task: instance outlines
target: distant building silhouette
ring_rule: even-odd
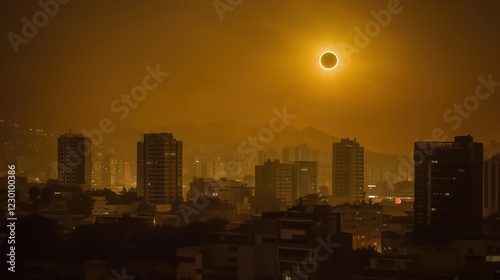
[[[58,137],[58,183],[62,186],[75,188],[84,185],[90,185],[92,177],[91,146],[91,142],[90,138],[84,137],[80,134],[67,133]]]
[[[262,165],[255,165],[255,180],[256,184],[255,188],[256,202],[256,206],[262,211],[272,211],[285,209],[286,206],[292,204],[292,194],[295,182],[294,177],[295,168],[293,164],[286,164],[282,163],[278,160],[273,161],[268,160]]]
[[[473,142],[472,136],[456,136],[454,142],[415,142],[414,147],[415,169],[415,200],[414,204],[415,218],[415,231],[418,236],[424,238],[428,236],[439,237],[451,237],[457,235],[481,233],[482,213],[483,156],[483,143]]]
[[[202,195],[211,198],[218,198],[225,205],[234,206],[236,215],[246,215],[245,217],[241,216],[241,218],[248,218],[254,213],[254,209],[251,203],[253,199],[254,187],[250,186],[243,182],[225,178],[218,179],[206,178],[199,178],[195,177],[189,185],[190,187],[187,196],[187,201],[196,202],[201,194]]]
[[[495,154],[491,159],[484,161],[484,194],[483,203],[486,216],[492,214],[499,215],[500,213],[500,154]]]
[[[138,197],[144,197],[145,195],[145,191],[144,176],[145,172],[144,155],[144,142],[137,142],[137,160],[136,169],[137,167],[136,176],[137,180],[136,185],[136,189]]]
[[[318,163],[315,161],[295,161],[294,165],[296,170],[295,175],[296,173],[296,182],[295,187],[293,191],[293,198],[294,200],[306,195],[311,194],[317,194],[318,192],[317,179],[318,181]]]
[[[171,133],[154,133],[143,135],[143,141],[138,143],[137,148],[137,188],[139,196],[145,196],[147,202],[154,204],[171,204],[182,200],[182,141],[177,141]]]
[[[105,149],[100,146],[94,149],[92,160],[93,164],[92,179],[92,189],[103,189],[108,187],[107,177],[109,177],[107,159],[104,154],[102,150]]]
[[[332,186],[333,184],[332,194],[335,200],[335,204],[350,203],[358,203],[365,200],[364,185],[364,148],[355,140],[357,139],[351,140],[347,139],[341,139],[341,142],[333,143],[332,166]]]
[[[107,188],[116,190],[121,188],[125,186],[124,181],[124,173],[125,169],[124,167],[125,163],[122,157],[115,152],[111,152],[109,148],[103,145],[98,146],[100,147],[95,147],[94,152],[92,158],[93,165],[92,180],[92,189],[102,189]]]
[[[296,161],[317,161],[318,159],[318,155],[319,151],[309,147],[305,142],[294,147],[284,148],[282,152],[283,163],[292,163]]]

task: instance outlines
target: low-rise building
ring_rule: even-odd
[[[350,260],[352,248],[352,235],[341,232],[340,227],[340,214],[331,212],[331,206],[327,205],[315,206],[312,212],[306,212],[306,207],[295,207],[288,211],[268,212],[252,216],[252,221],[241,225],[239,228],[224,232],[212,233],[203,245],[202,253],[203,267],[203,279],[285,279],[289,280],[294,279],[350,279]]]
[[[369,204],[363,203],[361,204],[345,204],[333,207],[333,212],[341,214],[342,220],[341,228],[343,232],[351,233],[353,237],[353,249],[365,248],[370,246],[375,247],[378,252],[382,252],[381,237],[383,226],[383,207],[379,204]]]
[[[202,246],[193,246],[191,247],[181,247],[176,249],[176,255],[178,260],[177,269],[177,279],[180,280],[190,279],[191,280],[202,280]]]

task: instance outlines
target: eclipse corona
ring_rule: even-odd
[[[319,62],[321,67],[326,70],[332,70],[337,67],[338,63],[338,58],[336,54],[334,52],[330,51],[325,51],[320,57]]]

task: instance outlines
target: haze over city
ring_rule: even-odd
[[[30,127],[67,131],[70,127],[74,132],[97,128],[101,119],[110,118],[116,126],[116,133],[156,131],[180,124],[202,124],[214,122],[228,122],[244,126],[264,127],[272,116],[272,109],[287,106],[289,112],[298,115],[291,125],[300,128],[313,127],[337,137],[357,137],[370,150],[387,153],[408,153],[414,139],[430,139],[434,128],[443,128],[450,141],[453,135],[470,134],[485,142],[500,138],[496,124],[500,117],[495,112],[499,99],[498,90],[481,102],[469,116],[452,112],[445,120],[442,115],[456,104],[462,104],[467,96],[474,94],[480,76],[499,82],[500,63],[498,54],[500,25],[495,15],[496,2],[442,1],[438,3],[422,1],[402,1],[386,25],[366,43],[357,37],[356,27],[362,30],[374,18],[370,11],[378,11],[387,7],[388,1],[290,1],[284,2],[244,1],[233,10],[222,12],[223,21],[211,1],[149,1],[139,7],[132,1],[111,2],[85,1],[69,1],[25,44],[19,42],[17,55],[8,37],[0,43],[4,81],[1,85],[3,119]],[[141,83],[147,66],[156,67],[171,74],[121,121],[121,114],[111,110],[112,103]],[[4,1],[1,5],[3,35],[11,32],[22,35],[22,16],[29,18],[41,8],[34,2]],[[332,72],[318,68],[318,56],[326,50],[335,50],[340,56],[339,67]],[[343,54],[352,50],[347,44],[358,50],[347,57]],[[461,119],[460,125],[452,118],[458,115]]]
[[[336,0],[298,1],[194,0],[102,1],[50,0],[28,1],[0,1],[0,77],[0,217],[1,279],[61,279],[294,280],[304,279],[381,280],[500,280],[500,64],[500,5],[498,1]]]

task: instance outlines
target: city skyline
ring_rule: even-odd
[[[23,104],[23,110],[13,110],[15,106],[4,106],[0,118],[34,128],[39,127],[64,132],[70,127],[79,132],[99,129],[101,120],[109,119],[119,135],[131,131],[138,133],[186,123],[197,125],[228,120],[242,126],[264,127],[269,121],[273,109],[287,107],[289,113],[298,115],[290,124],[300,129],[314,127],[336,137],[357,137],[370,150],[387,153],[408,153],[407,143],[443,134],[450,140],[453,136],[470,134],[485,143],[500,137],[493,124],[499,121],[496,109],[500,64],[495,53],[499,46],[497,18],[492,15],[497,2],[487,1],[476,4],[459,1],[436,3],[402,1],[374,1],[369,4],[321,1],[312,3],[294,2],[266,4],[262,2],[243,3],[224,13],[222,21],[212,3],[200,4],[189,2],[175,4],[153,1],[130,14],[131,18],[123,17],[134,7],[129,3],[99,3],[103,13],[93,14],[95,25],[77,24],[78,20],[90,14],[94,4],[61,4],[56,14],[25,43],[19,43],[17,54],[7,36],[0,44],[2,58],[8,77],[0,89],[5,104],[16,103]],[[4,2],[1,12],[10,11],[1,30],[5,34],[14,33],[22,37],[23,17],[32,21],[33,14],[42,9],[38,4]],[[332,71],[324,71],[318,64],[318,55],[327,50],[334,50],[339,56],[339,66]],[[375,37],[366,35],[365,27],[383,16],[393,2],[395,7],[388,23],[382,21]],[[122,94],[128,95],[151,74],[147,95],[127,102],[122,99]],[[113,25],[99,31],[92,27],[106,22],[107,11],[116,10],[116,18]],[[29,65],[30,84],[20,81],[21,73]],[[57,106],[58,102],[79,102],[79,107]],[[172,26],[173,22],[184,24],[185,30],[156,26]],[[24,110],[41,113],[37,119],[21,113]],[[424,122],[418,122],[414,116],[425,109]],[[195,22],[199,22],[211,32],[200,32]],[[415,24],[421,14],[426,14],[425,23]],[[459,56],[463,60],[460,67],[454,67]],[[84,76],[88,81],[83,85],[77,81]],[[160,104],[172,104],[166,112]],[[293,21],[287,14],[301,15]],[[167,38],[182,38],[176,44]],[[132,30],[130,34],[112,30]],[[250,109],[242,115],[241,106]],[[316,14],[301,13],[302,8]],[[50,49],[49,42],[60,48]],[[403,71],[400,65],[411,65]],[[82,117],[68,118],[73,113]],[[44,71],[49,64],[53,71]],[[191,36],[182,36],[186,30]],[[70,32],[60,26],[72,28]]]
[[[342,170],[333,174],[333,181],[346,182],[338,192],[334,182],[332,194],[322,194],[316,189],[317,161],[291,161],[292,150],[297,158],[320,159],[320,153],[304,144],[283,150],[283,156],[290,163],[282,163],[278,160],[266,160],[263,165],[255,165],[255,184],[243,180],[199,178],[194,177],[186,196],[180,186],[182,169],[183,142],[170,133],[144,133],[142,142],[137,142],[138,175],[137,180],[142,180],[142,187],[118,192],[88,184],[80,173],[88,173],[90,139],[78,134],[66,133],[58,137],[59,174],[65,174],[56,181],[37,185],[45,187],[41,190],[18,177],[22,212],[26,210],[26,192],[40,215],[54,220],[60,226],[70,227],[77,232],[87,224],[98,230],[99,226],[113,221],[118,224],[134,221],[128,230],[147,230],[151,225],[159,229],[169,226],[178,230],[189,226],[192,219],[201,224],[216,219],[235,221],[242,217],[254,217],[244,221],[240,228],[227,231],[207,232],[214,237],[220,235],[221,241],[206,241],[201,246],[179,247],[176,256],[181,263],[191,263],[190,259],[180,255],[194,253],[203,255],[203,269],[185,268],[178,275],[196,270],[196,275],[223,275],[228,269],[211,270],[211,263],[231,267],[230,273],[241,279],[252,279],[245,271],[262,260],[248,258],[244,252],[277,251],[278,259],[272,257],[265,260],[270,265],[266,270],[252,269],[254,273],[289,275],[308,273],[326,279],[332,275],[349,275],[351,269],[333,267],[310,271],[302,271],[296,267],[304,267],[301,258],[306,250],[316,261],[323,260],[318,256],[311,238],[335,239],[335,246],[346,246],[331,258],[345,258],[364,250],[372,250],[374,255],[370,260],[383,262],[404,248],[395,245],[410,237],[413,243],[405,246],[435,246],[440,242],[438,254],[470,246],[464,258],[467,263],[470,255],[477,249],[477,260],[484,260],[496,268],[494,251],[500,252],[497,241],[498,232],[490,232],[486,224],[500,213],[489,204],[495,201],[499,177],[498,168],[490,162],[499,160],[500,152],[491,158],[483,158],[483,143],[475,142],[471,135],[455,137],[455,141],[414,141],[415,171],[415,193],[407,197],[394,197],[401,189],[386,190],[387,181],[379,182],[383,190],[379,202],[373,203],[363,182],[358,186],[357,179],[362,181],[364,148],[356,139],[342,139],[332,142],[332,170]],[[364,273],[383,273],[388,264],[372,265],[357,272],[359,277]],[[226,259],[217,257],[224,250],[239,256]],[[272,228],[281,222],[278,236],[271,238]],[[245,226],[253,226],[257,231],[248,235]],[[233,267],[235,262],[245,264],[246,269]],[[269,241],[259,241],[262,234],[269,236]],[[404,268],[405,273],[421,273],[408,268]],[[413,253],[425,258],[426,253],[417,251]],[[453,275],[452,270],[444,270],[445,275]],[[179,215],[184,219],[184,225],[180,224]],[[325,232],[337,232],[325,237]],[[483,175],[486,182],[483,193]],[[90,211],[90,215],[79,211]],[[341,266],[353,265],[345,262]],[[90,206],[85,210],[84,203]],[[420,264],[427,269],[428,265]]]
[[[53,0],[22,1],[0,0],[0,70],[0,218],[1,279],[162,280],[306,280],[376,280],[500,280],[500,60],[500,2],[496,0],[473,1],[467,0],[418,1],[408,0],[291,0],[283,1],[209,0],[87,1]]]

